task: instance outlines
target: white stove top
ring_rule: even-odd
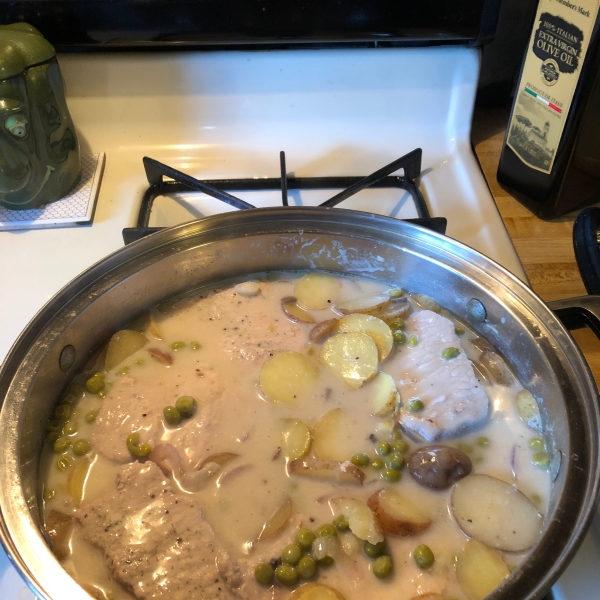
[[[122,228],[135,225],[143,191],[147,186],[141,162],[145,154],[200,179],[279,177],[279,150],[286,150],[288,172],[300,177],[315,176],[367,175],[417,147],[423,148],[421,188],[432,215],[448,218],[447,234],[483,252],[523,279],[525,275],[471,149],[469,134],[480,59],[475,49],[453,47],[415,49],[311,50],[259,52],[65,55],[58,58],[67,87],[69,108],[78,130],[82,152],[106,152],[106,164],[93,225],[76,228],[0,233],[0,279],[4,293],[0,297],[0,362],[29,320],[58,290],[86,268],[122,246]],[[598,538],[588,534],[583,549],[556,588],[558,600],[574,600],[596,597],[600,578],[600,544]],[[213,200],[201,205],[187,195],[175,202],[171,199],[158,199],[150,225],[165,225],[222,210]],[[402,192],[383,200],[379,192],[369,192],[346,202],[341,206],[387,214],[397,217],[417,216]],[[0,600],[30,600],[33,596],[0,551]],[[253,195],[249,201],[258,206],[280,204],[280,193]],[[315,204],[319,195],[290,193],[290,204]]]

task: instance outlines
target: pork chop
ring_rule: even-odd
[[[398,382],[404,405],[412,398],[419,398],[426,407],[420,412],[412,413],[404,408],[400,411],[398,419],[402,429],[410,436],[417,440],[430,442],[457,436],[481,424],[489,417],[489,399],[486,392],[475,377],[472,364],[462,348],[452,321],[432,311],[423,310],[407,319],[407,333],[417,336],[418,343],[413,347],[405,346],[394,361],[401,374]],[[442,352],[449,347],[459,349],[459,355],[450,359],[443,359]]]

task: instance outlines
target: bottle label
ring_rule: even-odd
[[[507,144],[525,164],[541,172],[550,173],[575,91],[600,4],[600,0],[540,0],[536,18],[510,120]]]

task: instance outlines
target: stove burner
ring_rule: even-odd
[[[415,181],[421,175],[421,164],[422,150],[417,148],[366,177],[287,177],[285,153],[280,151],[281,178],[199,180],[148,157],[142,159],[150,187],[146,191],[143,197],[136,227],[123,229],[123,237],[125,245],[162,229],[162,227],[149,227],[150,217],[154,200],[159,196],[168,194],[195,191],[201,192],[242,210],[255,207],[231,194],[225,190],[246,191],[256,191],[281,189],[283,206],[288,206],[288,190],[344,189],[319,206],[329,208],[334,207],[361,190],[368,188],[400,188],[409,192],[413,199],[419,218],[406,220],[429,228],[440,233],[445,233],[446,218],[431,218],[425,201]],[[392,176],[391,174],[401,169],[405,170],[403,176]]]

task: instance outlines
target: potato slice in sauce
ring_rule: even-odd
[[[405,496],[391,488],[385,488],[376,492],[368,499],[367,504],[376,516],[384,532],[402,536],[410,536],[418,534],[427,529],[431,525],[432,519]]]
[[[282,448],[284,456],[288,462],[300,459],[306,456],[310,450],[312,443],[312,436],[310,430],[306,424],[299,420],[295,419],[285,419],[283,422],[282,432],[283,440]]]
[[[333,305],[341,289],[341,283],[336,277],[324,273],[314,272],[302,276],[296,283],[294,289],[294,295],[299,305],[307,309],[317,310],[328,308]]]
[[[351,388],[358,389],[367,381],[373,378],[378,373],[379,359],[379,352],[377,346],[371,337],[363,333],[341,333],[333,336],[324,342],[319,355],[321,361],[328,365],[343,378]]]
[[[510,569],[499,554],[476,540],[469,540],[458,557],[456,564],[456,571],[458,582],[463,590],[471,600],[482,600],[500,585],[510,574]]]
[[[146,345],[149,341],[142,333],[132,330],[122,330],[113,335],[108,345],[105,360],[105,368],[108,372],[113,369]]]
[[[355,453],[356,442],[352,435],[353,428],[348,413],[341,408],[336,408],[324,414],[313,429],[313,435],[314,439],[313,446],[316,456],[322,460],[345,461]]]
[[[295,590],[290,597],[289,600],[344,600],[342,594],[333,588],[327,585],[319,583],[306,583]]]
[[[339,321],[338,327],[340,332],[349,333],[353,333],[357,332],[366,334],[373,339],[377,346],[379,353],[379,360],[382,361],[390,354],[393,346],[393,335],[389,326],[382,320],[374,316],[356,313],[342,317]]]
[[[384,541],[384,536],[380,525],[373,511],[363,502],[354,498],[346,497],[331,498],[330,504],[335,515],[344,515],[348,523],[350,530],[359,538],[374,544]]]
[[[275,355],[264,364],[260,373],[260,385],[263,393],[269,401],[292,405],[301,400],[301,397],[309,391],[318,379],[319,375],[318,369],[310,359],[300,353],[292,351],[287,351]]]
[[[371,406],[372,414],[381,417],[386,417],[392,415],[396,410],[400,401],[400,396],[393,378],[388,373],[379,372],[369,384],[369,390],[371,397]]]
[[[514,486],[489,475],[470,475],[457,483],[452,492],[452,510],[458,524],[465,534],[493,548],[509,552],[522,552],[530,548],[539,538],[543,523],[542,515],[531,501]]]

